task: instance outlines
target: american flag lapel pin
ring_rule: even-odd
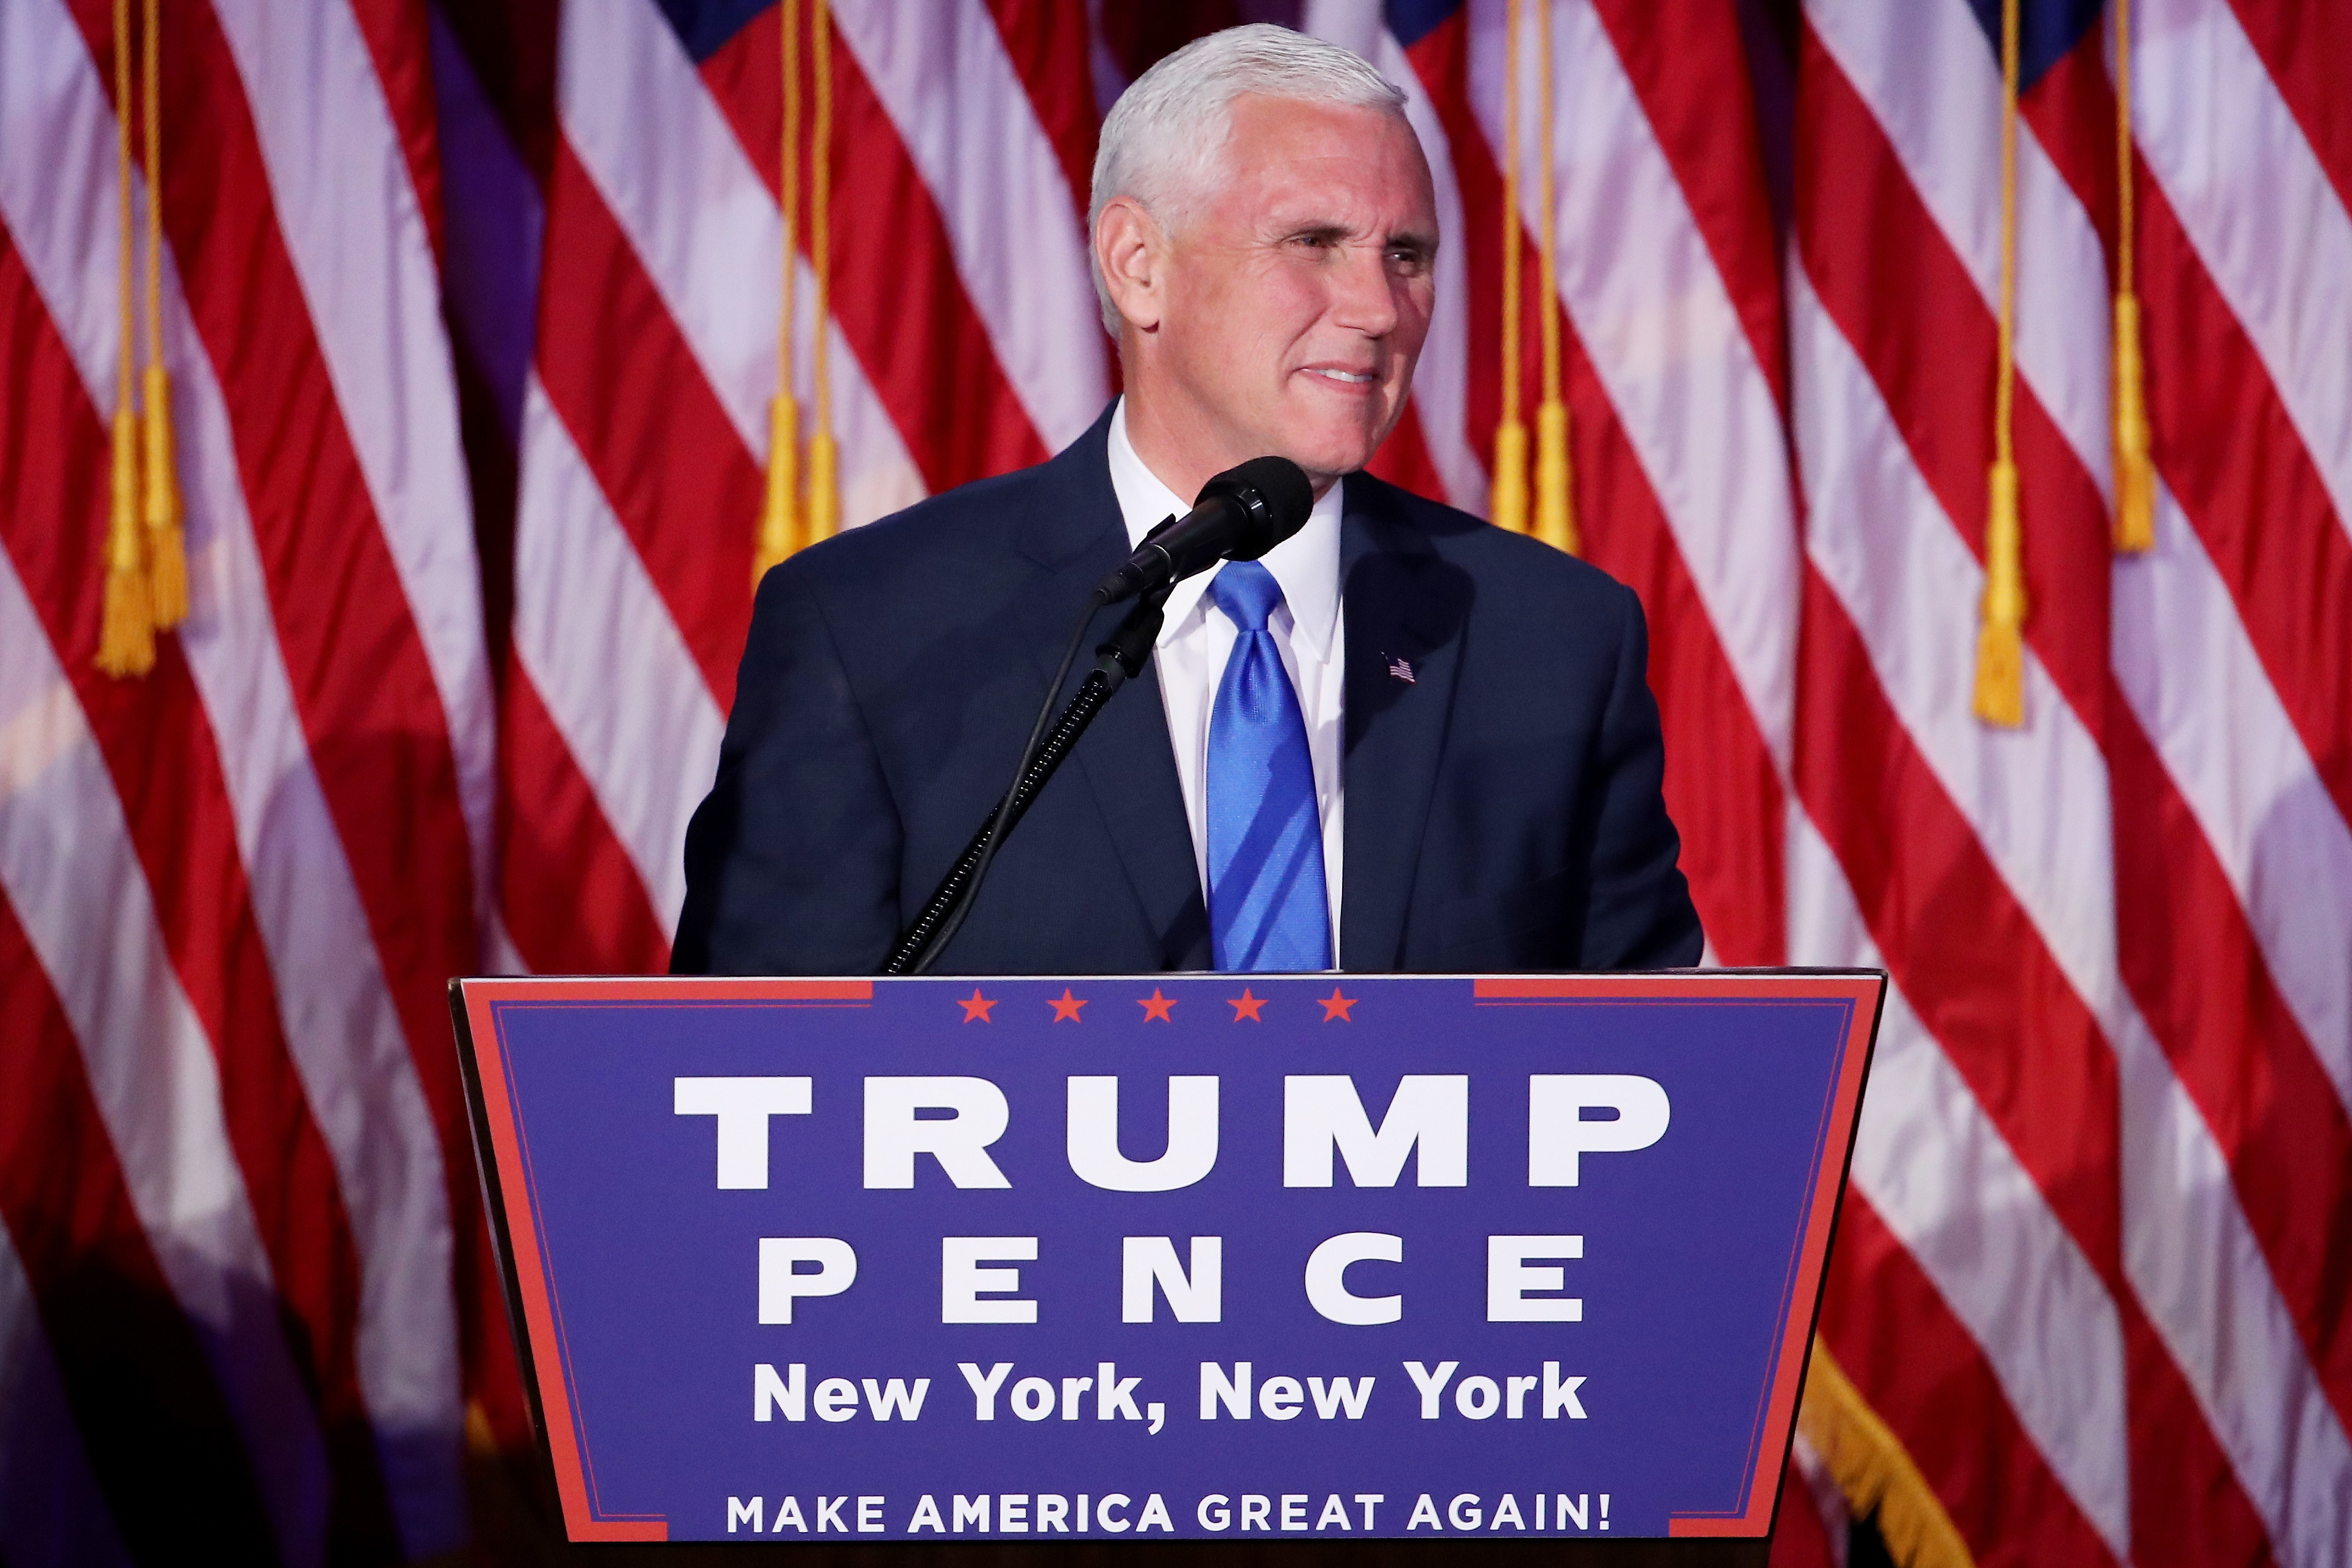
[[[1412,665],[1409,661],[1402,657],[1382,654],[1388,664],[1388,672],[1393,679],[1405,684],[1416,684],[1416,678]]]

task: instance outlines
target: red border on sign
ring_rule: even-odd
[[[568,1351],[559,1327],[551,1279],[533,1206],[526,1150],[513,1101],[497,1010],[499,1003],[605,1000],[871,1002],[871,980],[695,980],[632,978],[478,979],[462,982],[488,1128],[498,1166],[512,1177],[498,1184],[530,1343],[555,1351],[531,1359],[568,1539],[577,1542],[667,1542],[666,1518],[601,1518],[592,1495],[590,1459],[570,1396]]]
[[[513,1099],[498,1015],[499,1003],[588,1001],[779,1002],[833,1007],[871,1005],[875,982],[865,979],[730,979],[632,977],[473,979],[461,982],[488,1137],[498,1170],[513,1177],[496,1183],[511,1251],[510,1260],[530,1345],[550,1347],[553,1354],[530,1356],[568,1539],[575,1541],[667,1541],[666,1518],[601,1516],[593,1496],[593,1467],[571,1396],[568,1357],[533,1202],[528,1153]],[[1877,974],[1694,973],[1472,977],[1474,1005],[1505,1006],[1604,1001],[1685,1002],[1712,999],[1842,1000],[1852,1005],[1839,1070],[1825,1115],[1783,1322],[1757,1431],[1756,1459],[1740,1514],[1670,1515],[1668,1537],[1764,1537],[1769,1532],[1804,1369],[1837,1205],[1850,1155],[1871,1040],[1886,981]]]
[[[1697,998],[1844,999],[1875,1006],[1878,980],[1866,975],[1752,974],[1737,971],[1694,971],[1686,973],[1640,973],[1581,976],[1507,976],[1475,977],[1473,995],[1479,1001],[1606,1000],[1610,999],[1683,1001]]]
[[[478,997],[486,1001],[523,1000],[760,1000],[871,1002],[875,983],[869,979],[745,979],[652,977],[532,977],[471,978],[462,982],[470,1009]],[[477,1021],[487,1015],[474,1012]]]
[[[1868,1053],[1884,981],[1874,977],[1836,976],[1704,974],[1677,978],[1670,1000],[1703,998],[1846,1000],[1853,1008],[1814,1173],[1794,1270],[1795,1289],[1791,1291],[1770,1377],[1759,1435],[1784,1434],[1794,1418],[1838,1196],[1843,1183]],[[1477,979],[1473,989],[1476,1000],[1491,1004],[1661,999],[1658,975],[1578,977],[1500,977]],[[1776,1469],[1786,1450],[1783,1442],[1759,1441],[1744,1511],[1739,1515],[1670,1516],[1669,1537],[1761,1537],[1769,1531],[1778,1492]]]

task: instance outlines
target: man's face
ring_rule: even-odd
[[[1158,346],[1171,390],[1187,407],[1164,412],[1236,461],[1273,452],[1294,459],[1318,483],[1363,466],[1401,415],[1431,318],[1437,227],[1430,175],[1417,140],[1399,116],[1373,110],[1326,106],[1250,95],[1235,100],[1221,165],[1169,240]]]

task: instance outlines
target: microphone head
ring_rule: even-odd
[[[1300,465],[1276,455],[1246,461],[1211,478],[1196,499],[1196,507],[1222,497],[1236,503],[1246,522],[1240,536],[1223,554],[1227,559],[1255,559],[1299,531],[1315,506],[1311,485]]]

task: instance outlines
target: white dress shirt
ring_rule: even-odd
[[[1338,957],[1342,878],[1343,800],[1341,785],[1344,628],[1339,585],[1343,480],[1324,493],[1300,531],[1260,558],[1284,593],[1268,621],[1305,719],[1321,831],[1333,955]],[[1155,646],[1155,663],[1202,888],[1206,896],[1205,782],[1209,730],[1214,698],[1239,631],[1206,592],[1214,572],[1203,572],[1178,583],[1167,599],[1165,622]],[[1137,544],[1163,519],[1190,512],[1192,502],[1179,497],[1138,456],[1128,435],[1123,397],[1111,420],[1108,465],[1130,544]]]

